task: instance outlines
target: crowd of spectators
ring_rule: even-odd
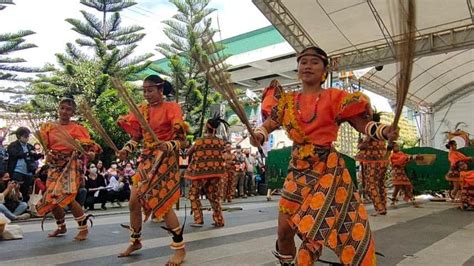
[[[0,136],[0,212],[12,221],[29,219],[31,215],[35,215],[35,205],[46,189],[46,183],[48,172],[48,165],[44,163],[44,155],[39,143],[32,145],[28,143],[31,132],[27,127],[20,127],[14,133],[17,138],[6,147],[2,144],[5,136]],[[101,160],[95,163],[90,163],[83,169],[84,176],[83,181],[75,199],[87,210],[95,210],[95,205],[100,204],[100,209],[107,210],[106,203],[121,207],[121,202],[128,201],[130,194],[131,177],[135,174],[134,165],[132,162],[124,162],[119,165],[113,162],[107,169]]]
[[[31,133],[28,128],[20,127],[14,133],[17,139],[4,148],[3,141],[5,136],[0,136],[0,212],[11,220],[22,220],[27,219],[36,212],[35,205],[46,189],[46,182],[48,174],[48,165],[44,163],[44,154],[39,143],[32,145],[28,142]],[[131,186],[136,164],[132,162],[111,163],[108,169],[101,160],[94,162],[90,162],[83,167],[83,181],[76,197],[77,201],[88,211],[96,210],[96,206],[100,205],[101,210],[106,210],[108,205],[121,207],[121,203],[129,200]],[[238,146],[231,152],[235,161],[231,162],[245,174],[239,176],[235,193],[235,197],[246,197],[258,194],[259,183],[264,183],[265,168],[258,154],[251,154],[249,150],[243,150]],[[186,169],[188,162],[185,150],[180,155],[180,162],[181,174]],[[181,196],[186,196],[190,185],[182,176]]]

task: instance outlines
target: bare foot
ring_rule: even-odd
[[[75,237],[74,238],[75,240],[80,241],[86,240],[88,235],[88,230],[86,229],[84,230],[79,231]]]
[[[132,244],[128,246],[126,250],[118,255],[118,257],[126,257],[128,256],[135,251],[139,250],[143,247],[142,246],[141,242],[137,241]]]
[[[224,224],[218,223],[212,223],[213,226],[217,228],[224,227]]]
[[[56,230],[49,234],[48,233],[48,237],[57,237],[66,233],[67,232],[67,228],[64,226],[60,227],[59,226]]]
[[[175,253],[171,259],[164,265],[168,266],[178,266],[182,264],[184,260],[186,254],[184,248],[183,249],[179,249],[175,251]]]

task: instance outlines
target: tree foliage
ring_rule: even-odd
[[[152,65],[150,68],[161,74],[171,78],[171,81],[176,91],[175,98],[177,102],[184,102],[182,104],[186,119],[191,125],[197,136],[201,134],[205,117],[209,115],[208,107],[220,101],[220,96],[216,92],[212,91],[206,79],[203,71],[200,67],[195,59],[196,51],[202,52],[201,45],[202,40],[213,36],[217,31],[211,28],[212,20],[209,16],[216,9],[208,8],[209,0],[169,0],[177,8],[178,12],[171,19],[163,21],[165,25],[164,33],[172,43],[161,43],[157,45],[157,51],[164,55],[169,61],[169,70],[158,68]]]
[[[54,118],[59,100],[63,97],[83,98],[87,100],[100,121],[115,143],[120,147],[126,141],[127,137],[123,130],[119,129],[116,125],[117,117],[127,112],[125,105],[120,101],[116,91],[111,84],[110,77],[114,76],[125,80],[130,76],[143,70],[151,63],[147,60],[153,54],[147,54],[134,57],[133,52],[145,35],[141,32],[143,28],[139,26],[121,26],[120,11],[137,4],[133,1],[123,0],[81,0],[82,4],[95,12],[99,12],[100,16],[96,16],[92,12],[81,10],[83,20],[71,18],[65,19],[80,36],[74,43],[67,43],[65,52],[56,55],[59,66],[51,75],[42,75],[40,79],[35,81],[28,92],[35,95],[27,109]],[[110,160],[112,151],[107,148],[102,158]],[[93,137],[101,144],[105,145],[99,136],[93,133]]]
[[[38,46],[26,42],[25,37],[36,33],[29,30],[24,30],[13,33],[8,33],[0,34],[0,80],[5,80],[18,81],[20,80],[17,75],[18,72],[25,73],[31,73],[37,71],[37,69],[29,67],[22,66],[18,65],[27,61],[23,59],[18,57],[11,57],[10,54],[14,52],[28,49],[33,48]]]

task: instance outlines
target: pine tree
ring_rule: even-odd
[[[141,71],[147,67],[150,62],[146,61],[153,54],[147,54],[132,58],[132,53],[146,34],[139,32],[144,29],[139,26],[133,26],[121,27],[120,11],[137,4],[133,1],[123,0],[81,0],[82,4],[101,13],[100,18],[89,12],[81,10],[84,20],[70,18],[66,20],[81,37],[75,40],[75,44],[67,42],[65,53],[56,54],[59,66],[51,76],[42,76],[40,80],[36,81],[33,87],[33,92],[37,95],[44,97],[50,95],[51,99],[46,103],[52,103],[52,107],[64,96],[82,95],[89,99],[94,106],[95,99],[111,87],[109,80],[111,75],[126,79],[130,75]],[[43,111],[51,111],[45,106],[40,106],[46,102],[42,99],[33,102],[35,108]]]
[[[25,73],[30,73],[35,72],[36,69],[28,67],[18,66],[14,64],[26,62],[24,59],[16,57],[9,57],[8,55],[16,51],[18,51],[33,48],[38,46],[30,43],[26,43],[24,37],[35,34],[33,31],[25,30],[14,33],[10,33],[0,34],[0,80],[21,81],[17,75],[18,72]]]
[[[124,114],[127,110],[118,97],[116,91],[110,83],[110,77],[114,76],[124,79],[145,69],[151,62],[147,61],[153,54],[147,54],[135,57],[132,53],[146,34],[140,32],[144,29],[139,26],[121,26],[120,11],[137,4],[133,1],[123,0],[80,0],[83,5],[101,13],[99,17],[87,11],[81,11],[84,20],[70,18],[65,20],[72,25],[72,29],[81,35],[74,43],[67,43],[65,52],[56,55],[59,66],[51,76],[42,76],[40,80],[36,81],[31,90],[36,96],[31,102],[30,108],[37,113],[55,117],[57,105],[61,97],[83,97],[88,100],[94,111],[98,114],[98,118],[118,146],[122,145],[127,138],[126,134],[116,126],[116,121],[119,115]],[[109,160],[112,156],[111,150],[107,149],[103,157]],[[99,143],[103,144],[99,136],[95,136]]]
[[[35,32],[28,30],[21,30],[14,33],[0,33],[0,81],[4,81],[7,87],[0,87],[0,92],[5,93],[14,94],[15,96],[11,97],[9,101],[0,101],[0,107],[16,113],[22,108],[20,107],[25,101],[25,87],[18,85],[11,86],[12,83],[21,81],[28,82],[32,79],[18,74],[47,72],[53,68],[49,65],[47,65],[41,68],[31,67],[25,66],[20,64],[27,62],[25,59],[17,57],[11,57],[12,53],[28,49],[37,47],[35,44],[27,43],[25,38],[31,35],[35,34]],[[6,8],[5,4],[14,4],[13,1],[2,1],[2,5],[0,5],[0,11]],[[15,83],[19,85],[23,83]]]
[[[38,73],[52,71],[52,66],[47,64],[43,67],[36,67],[20,66],[19,64],[27,62],[25,59],[17,57],[10,57],[11,53],[37,47],[35,44],[29,43],[26,42],[25,37],[35,34],[35,32],[28,30],[21,30],[14,33],[0,33],[0,80],[13,81],[23,81],[27,82],[31,81],[31,78],[20,77],[18,74],[23,73]],[[10,0],[4,0],[0,6],[0,11],[7,7],[3,4],[15,4]],[[10,92],[7,90],[12,90],[12,93],[22,93],[15,88],[6,88],[4,92]]]
[[[103,73],[120,77],[125,78],[146,68],[150,62],[144,62],[154,55],[149,53],[139,56],[130,58],[138,44],[146,34],[139,32],[143,30],[143,27],[135,25],[133,26],[121,27],[121,21],[120,12],[125,9],[135,5],[137,2],[125,0],[81,0],[81,4],[96,10],[102,14],[100,19],[93,14],[83,10],[81,12],[86,22],[76,19],[68,18],[65,20],[73,26],[73,30],[83,36],[75,41],[79,46],[93,48],[95,51],[95,56],[101,60],[103,65]],[[68,54],[72,59],[83,58],[85,54],[76,49],[74,45],[69,43],[68,46]]]
[[[176,101],[184,101],[184,112],[187,120],[195,130],[195,135],[200,136],[203,128],[203,123],[205,118],[208,114],[208,106],[219,101],[220,97],[217,93],[210,91],[209,84],[206,79],[203,71],[194,58],[196,51],[202,51],[201,46],[201,41],[206,37],[212,37],[217,31],[211,28],[212,20],[209,16],[216,9],[208,8],[209,0],[170,0],[171,3],[177,7],[178,11],[171,19],[163,22],[166,26],[164,30],[165,35],[170,39],[171,44],[165,43],[161,43],[157,45],[157,50],[169,60],[169,64],[170,70],[168,71],[151,66],[150,68],[172,79],[172,83],[176,90]]]

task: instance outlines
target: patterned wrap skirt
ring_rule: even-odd
[[[386,160],[370,161],[361,161],[362,175],[365,193],[371,200],[373,204],[376,211],[380,213],[386,212],[386,196],[385,177],[388,165],[388,161]]]
[[[64,208],[74,201],[81,183],[82,173],[80,161],[77,159],[77,155],[75,152],[71,153],[65,153],[53,152],[47,157],[47,162],[50,166],[46,183],[46,190],[42,198],[37,205],[37,211],[39,216],[43,216],[52,211],[56,207]]]
[[[412,187],[412,183],[411,182],[406,174],[405,167],[405,165],[401,166],[397,165],[392,165],[391,175],[392,177],[392,185],[401,186],[407,186]]]
[[[180,199],[180,175],[178,167],[178,154],[176,150],[170,151],[161,151],[157,149],[150,149],[148,148],[143,151],[142,160],[139,165],[136,174],[132,177],[133,185],[138,191],[138,197],[143,211],[145,215],[146,222],[152,213],[158,219],[162,218],[173,206]]]
[[[375,246],[368,220],[368,216],[358,194],[354,188],[349,172],[341,155],[331,147],[326,149],[315,147],[313,155],[300,159],[298,155],[298,146],[294,145],[292,158],[280,201],[280,211],[290,215],[289,224],[294,228],[306,247],[305,249],[315,252],[324,245],[334,251],[339,257],[343,264],[360,265],[375,265]],[[302,256],[298,255],[298,260],[302,259]]]

